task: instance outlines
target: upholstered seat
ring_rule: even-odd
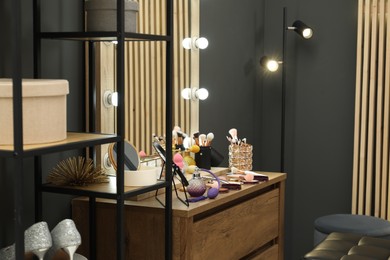
[[[388,260],[390,256],[390,240],[379,238],[368,237],[357,234],[349,233],[341,233],[335,232],[328,235],[326,239],[320,243],[310,252],[305,255],[303,259],[312,260],[375,260]]]
[[[371,216],[360,215],[346,214],[334,214],[332,215],[328,215],[317,218],[314,223],[314,246],[315,246],[325,239],[329,234],[333,232],[348,233],[355,233],[363,236],[376,237],[386,238],[390,238],[390,222],[386,220],[379,218]]]

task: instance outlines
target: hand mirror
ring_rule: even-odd
[[[139,169],[140,165],[140,160],[139,155],[135,147],[131,144],[125,141],[124,144],[124,170],[129,170],[134,171]],[[112,166],[117,172],[117,143],[113,143],[109,145],[108,150],[108,156]]]

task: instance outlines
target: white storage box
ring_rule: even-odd
[[[148,166],[141,165],[139,170],[133,171],[131,171],[125,170],[124,183],[125,186],[145,186],[152,185],[157,183],[157,177],[161,168]]]
[[[22,79],[22,86],[23,114],[23,138],[24,144],[34,144],[54,142],[64,140],[66,137],[67,126],[66,121],[66,96],[69,92],[69,85],[67,80],[43,79]],[[13,110],[12,87],[12,79],[0,78],[0,145],[9,145],[13,144]]]
[[[85,0],[85,8],[87,20],[87,31],[117,31],[117,0]],[[139,7],[138,2],[133,1],[129,0],[124,0],[125,16],[124,20],[125,26],[125,32],[136,32],[136,15],[138,11]]]

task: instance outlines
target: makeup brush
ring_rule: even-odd
[[[232,144],[232,138],[228,136],[226,136],[227,140]]]
[[[152,135],[155,141],[159,142],[159,140],[158,136],[154,133]]]
[[[191,147],[191,138],[187,136],[187,138],[186,136],[183,140],[183,145],[185,149],[189,149],[187,148]]]
[[[212,133],[208,133],[206,137],[207,141],[206,142],[206,146],[211,146],[211,143],[214,138],[214,134]]]
[[[237,133],[237,129],[233,128],[229,130],[229,134],[230,134],[234,143],[236,143],[238,139]]]
[[[199,142],[199,137],[200,133],[198,132],[197,132],[193,134],[193,137],[195,141],[195,144],[199,146],[200,145]]]
[[[199,145],[201,146],[205,146],[206,136],[205,134],[200,134],[199,137]]]
[[[173,130],[172,133],[172,140],[173,144],[177,144],[177,140],[178,134],[177,136],[177,131]]]

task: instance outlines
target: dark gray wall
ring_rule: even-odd
[[[262,0],[215,0],[201,2],[201,33],[210,40],[210,46],[201,54],[201,84],[209,89],[211,97],[201,104],[201,132],[214,131],[216,138],[213,146],[227,156],[227,142],[225,136],[230,128],[237,127],[240,137],[247,137],[249,142],[254,143],[254,170],[276,171],[280,169],[281,74],[264,74],[257,61],[264,55],[282,55],[282,7],[287,4],[289,25],[296,19],[301,19],[314,28],[315,34],[312,40],[305,42],[292,32],[287,33],[286,74],[287,81],[286,156],[287,187],[286,196],[286,259],[297,259],[311,248],[313,231],[312,223],[316,217],[330,213],[350,211],[353,134],[357,1],[353,0],[292,0],[288,1]],[[70,82],[71,93],[68,98],[68,125],[70,130],[80,130],[83,126],[82,110],[83,104],[83,55],[80,43],[44,41],[43,76],[51,78],[67,78]],[[44,1],[43,16],[47,18],[42,25],[45,30],[68,30],[80,27],[80,0],[60,1]],[[0,194],[2,209],[0,217],[0,247],[13,243],[12,224],[12,189],[13,181],[12,162],[0,159]],[[0,77],[11,77],[10,50],[12,45],[8,23],[11,17],[10,6],[13,0],[0,1]],[[23,76],[32,78],[32,20],[31,1],[23,0]],[[45,195],[45,219],[52,226],[62,218],[69,216],[69,198],[59,195]],[[25,198],[25,221],[27,226],[33,222],[32,159],[26,159],[24,176]],[[45,169],[50,169],[59,159],[71,156],[70,152],[45,156]]]
[[[274,74],[264,73],[257,62],[264,55],[282,57],[283,6],[287,6],[287,24],[291,25],[297,19],[302,20],[315,29],[314,37],[309,41],[305,41],[292,31],[287,32],[287,47],[284,61],[286,68],[286,136],[285,170],[288,174],[286,196],[285,234],[286,233],[285,259],[298,259],[312,248],[313,228],[313,221],[320,216],[333,213],[350,213],[351,199],[354,102],[356,43],[357,0],[329,0],[325,1],[299,0],[288,1],[254,0],[233,1],[229,0],[201,1],[201,34],[209,38],[210,42],[209,48],[201,53],[201,85],[210,89],[209,99],[201,104],[200,125],[202,132],[214,131],[216,138],[214,147],[227,156],[227,142],[225,136],[230,128],[237,127],[240,137],[247,137],[249,142],[254,144],[254,169],[268,171],[280,171],[281,81],[281,71]]]

